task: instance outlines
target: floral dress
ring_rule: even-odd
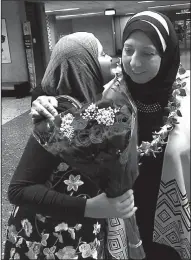
[[[105,228],[106,230],[105,220],[101,219],[98,220],[89,218],[85,218],[84,223],[76,223],[72,220],[68,219],[68,221],[60,221],[56,220],[50,216],[44,216],[40,214],[36,214],[29,206],[29,208],[22,206],[15,206],[8,221],[7,238],[5,248],[5,255],[4,259],[19,259],[23,260],[28,259],[81,259],[106,259],[105,250]],[[66,163],[61,163],[56,170],[55,170],[46,184],[51,189],[56,189],[56,191],[64,193],[68,195],[73,196],[88,198],[96,196],[99,191],[93,182],[89,179],[85,178],[78,172],[71,169]]]

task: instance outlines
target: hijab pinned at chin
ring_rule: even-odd
[[[50,95],[54,96],[59,95],[69,95],[77,99],[81,102],[92,102],[96,101],[97,97],[103,90],[103,79],[100,66],[98,59],[98,52],[97,39],[92,33],[82,32],[78,32],[63,37],[58,41],[54,48],[48,65],[41,83],[43,91]]]
[[[146,104],[152,104],[158,102],[160,103],[161,107],[166,107],[168,100],[172,93],[172,86],[176,78],[180,62],[179,43],[173,26],[168,17],[162,14],[155,12],[148,11],[144,11],[137,14],[132,17],[127,23],[124,30],[123,35],[123,44],[127,40],[131,33],[137,30],[144,32],[151,41],[156,48],[159,53],[161,57],[161,62],[159,70],[157,75],[153,79],[148,82],[143,84],[139,84],[132,81],[130,77],[125,73],[124,68],[122,68],[124,77],[133,98],[134,99]]]

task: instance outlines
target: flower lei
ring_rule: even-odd
[[[150,142],[146,141],[142,141],[141,145],[137,147],[138,155],[140,157],[154,155],[152,156],[156,157],[156,154],[162,152],[162,148],[164,144],[166,144],[165,140],[168,136],[171,131],[175,128],[176,124],[179,124],[177,117],[182,117],[181,113],[179,109],[180,107],[180,103],[177,97],[181,97],[186,96],[186,92],[185,90],[186,82],[183,80],[189,77],[187,76],[181,76],[186,73],[186,71],[183,67],[182,64],[180,64],[176,79],[172,86],[173,90],[172,95],[168,103],[168,106],[164,109],[168,112],[168,116],[164,117],[165,124],[162,126],[160,131],[156,132],[153,133],[153,140]],[[117,65],[116,69],[113,70],[113,72],[118,80],[122,73],[120,61]]]
[[[138,153],[140,157],[144,156],[145,155],[147,156],[152,155],[156,158],[156,154],[162,152],[162,148],[164,144],[166,144],[165,140],[168,136],[171,131],[175,128],[176,124],[179,124],[177,117],[182,117],[182,115],[179,109],[180,107],[180,102],[177,97],[181,97],[186,96],[186,92],[184,88],[186,86],[186,82],[183,80],[189,76],[179,76],[186,73],[186,70],[182,67],[181,63],[180,65],[176,80],[173,84],[172,88],[173,88],[172,96],[168,102],[168,106],[164,109],[170,114],[167,114],[169,115],[164,117],[165,124],[162,126],[160,131],[156,132],[153,133],[153,140],[150,142],[146,142],[142,141],[141,145],[137,148]]]

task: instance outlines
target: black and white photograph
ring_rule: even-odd
[[[1,51],[2,63],[11,63],[11,59],[9,45],[8,37],[7,32],[6,25],[6,21],[5,19],[1,19]]]
[[[168,1],[58,1],[31,0],[12,1],[2,0],[1,5],[1,88],[1,123],[1,229],[2,233],[0,251],[2,260],[40,260],[85,259],[111,260],[115,259],[134,260],[187,260],[191,259],[190,170],[190,38],[191,4],[188,0]]]

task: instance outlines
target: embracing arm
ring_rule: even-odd
[[[78,220],[84,218],[84,215],[86,203],[86,199],[74,197],[69,196],[50,189],[45,186],[45,183],[53,171],[60,162],[60,160],[48,152],[42,147],[40,145],[32,135],[27,144],[23,154],[17,167],[12,178],[8,191],[8,197],[11,203],[19,206],[23,205],[29,208],[33,209],[38,213],[51,216],[62,219],[75,218],[75,215]]]
[[[18,166],[12,178],[8,191],[8,196],[11,203],[20,206],[24,206],[35,211],[37,213],[47,216],[51,216],[62,221],[66,221],[69,219],[82,223],[86,221],[86,217],[93,218],[105,218],[112,217],[127,218],[133,215],[136,209],[134,206],[134,199],[132,190],[127,191],[126,193],[119,197],[112,199],[106,197],[105,192],[93,198],[87,200],[83,198],[70,196],[58,192],[46,187],[45,183],[56,166],[60,163],[60,159],[57,158],[50,154],[43,148],[39,144],[33,136],[31,136],[27,144]]]

